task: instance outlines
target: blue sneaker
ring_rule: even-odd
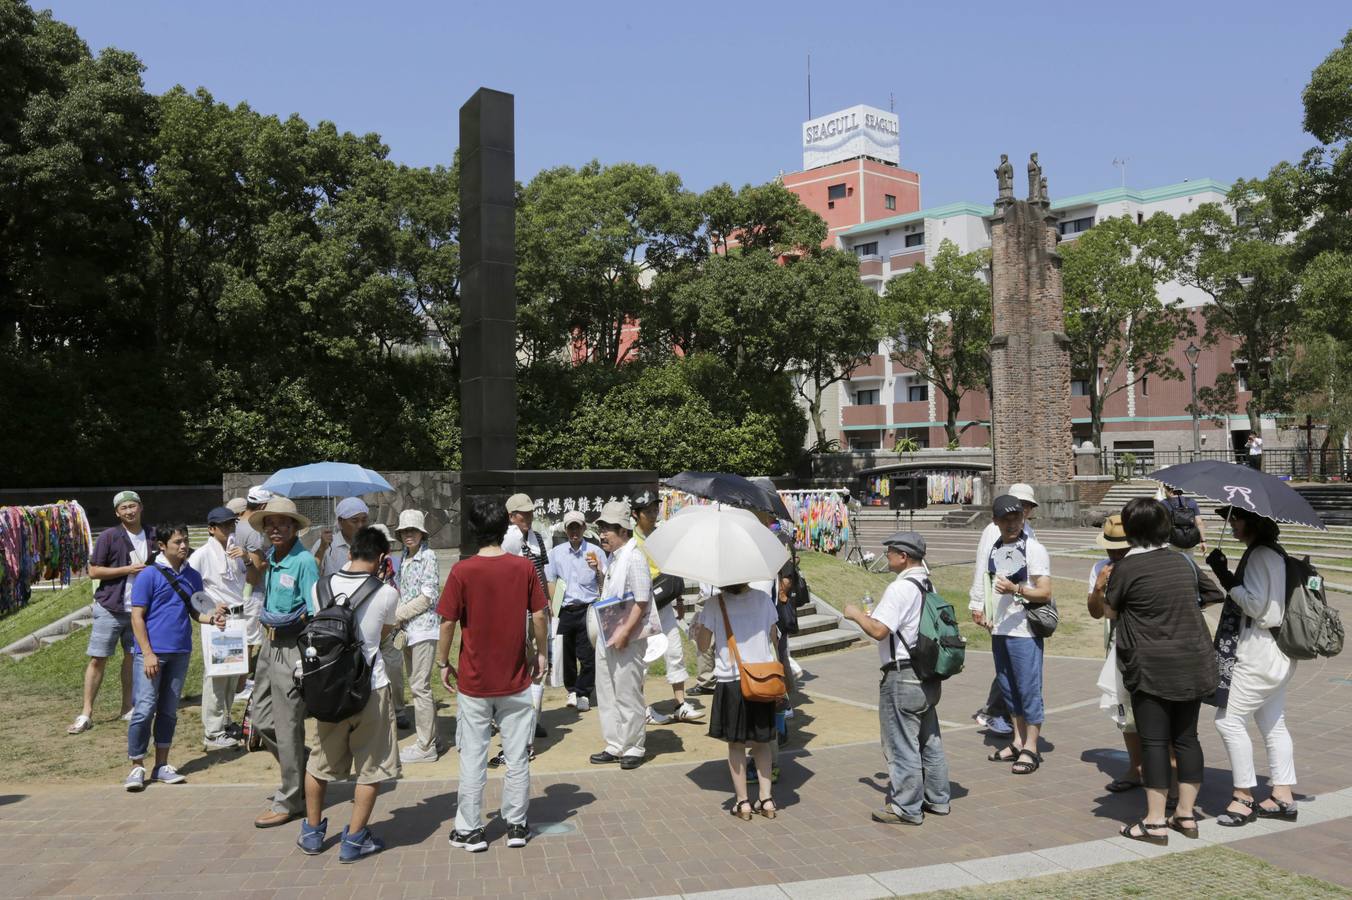
[[[340,863],[347,863],[356,862],[362,858],[379,852],[385,848],[384,842],[372,834],[368,826],[355,834],[349,835],[346,826],[343,831],[340,847]]]
[[[297,843],[301,850],[308,855],[317,855],[323,852],[327,825],[327,818],[323,819],[317,827],[308,825],[308,819],[302,818],[301,823],[301,831]]]

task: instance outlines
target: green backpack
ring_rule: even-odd
[[[965,638],[961,635],[953,606],[934,590],[932,583],[927,576],[919,579],[912,579],[920,588],[924,595],[915,646],[907,645],[913,671],[922,681],[945,680],[961,672],[965,663]]]

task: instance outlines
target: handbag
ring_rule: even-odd
[[[662,609],[669,605],[682,595],[685,589],[685,581],[678,576],[661,573],[652,581],[652,595],[658,609]]]
[[[1046,603],[1031,606],[1025,605],[1025,611],[1030,631],[1034,637],[1045,638],[1050,637],[1055,631],[1059,623],[1059,613],[1054,599],[1049,599]]]
[[[724,600],[721,596],[719,602],[726,632],[729,651],[739,671],[741,692],[745,700],[759,702],[774,702],[784,698],[787,694],[787,685],[783,663],[778,661],[763,663],[745,663],[741,660]]]

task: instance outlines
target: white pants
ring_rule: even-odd
[[[602,734],[607,752],[615,756],[645,756],[646,706],[644,698],[644,679],[647,667],[643,663],[645,640],[633,640],[620,652],[598,643],[596,650],[596,689]]]
[[[682,634],[675,612],[675,601],[658,610],[660,626],[667,639],[667,649],[665,653],[666,679],[671,684],[683,684],[689,677],[685,664]]]
[[[463,693],[457,694],[456,740],[459,756],[460,773],[454,829],[465,834],[483,826],[482,797],[487,778],[487,765],[492,721],[498,723],[506,764],[506,771],[501,804],[502,819],[509,825],[527,823],[530,783],[528,746],[532,738],[536,715],[530,688],[513,695],[484,698],[472,697]]]
[[[207,741],[224,737],[227,728],[231,723],[231,709],[239,677],[235,675],[213,677],[203,676],[201,707],[201,716],[204,728],[204,736]]]
[[[1249,789],[1257,785],[1252,743],[1246,728],[1246,719],[1251,714],[1266,744],[1271,784],[1288,786],[1297,784],[1294,761],[1293,744],[1284,720],[1284,707],[1288,685],[1296,667],[1292,664],[1286,678],[1274,686],[1265,684],[1260,687],[1245,684],[1239,672],[1232,683],[1226,707],[1217,710],[1215,724],[1229,755],[1234,788]]]

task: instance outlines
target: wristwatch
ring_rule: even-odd
[[[450,665],[448,661],[436,661],[437,668],[442,669],[447,669]]]

